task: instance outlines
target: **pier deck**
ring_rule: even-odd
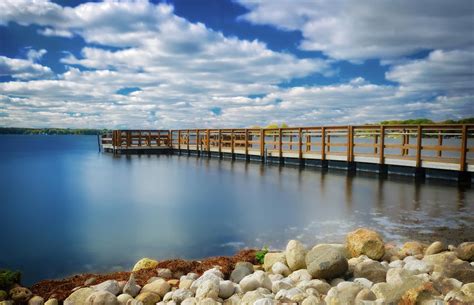
[[[426,171],[447,171],[449,176],[470,180],[471,174],[474,170],[474,125],[377,125],[343,126],[299,127],[269,129],[196,129],[174,130],[117,130],[101,136],[100,144],[103,151],[119,154],[136,153],[185,153],[211,157],[220,157],[236,159],[255,160],[274,163],[341,167],[350,170],[367,170],[385,173],[397,168],[406,173],[423,176]]]

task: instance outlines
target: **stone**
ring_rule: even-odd
[[[96,282],[96,278],[94,277],[90,277],[92,278],[88,278],[85,282],[84,280],[84,286],[89,286]]]
[[[263,299],[259,299],[255,301],[253,305],[272,305],[277,303],[272,299],[268,298],[261,298]]]
[[[12,300],[17,303],[26,303],[33,295],[31,291],[27,288],[23,287],[14,287],[16,288],[12,288],[9,293]]]
[[[196,293],[196,298],[199,300],[210,298],[214,299],[218,298],[219,292],[219,284],[212,280],[206,280],[197,288]]]
[[[389,268],[403,268],[403,267],[405,263],[401,260],[396,260],[389,263]]]
[[[120,305],[126,305],[129,300],[133,300],[133,297],[131,295],[124,293],[117,296],[117,301],[118,301]]]
[[[324,245],[315,247],[308,252],[305,259],[309,274],[314,278],[331,279],[340,276],[344,275],[348,269],[348,264],[347,260],[340,251],[334,249],[333,247]]]
[[[178,289],[173,292],[172,293],[172,300],[177,303],[179,304],[183,302],[186,299],[193,297],[193,294],[191,290],[187,289]]]
[[[59,305],[59,301],[55,298],[50,298],[52,299],[48,299],[45,303],[45,305]]]
[[[101,283],[90,287],[91,288],[95,291],[105,291],[109,292],[114,295],[118,295],[121,291],[122,290],[118,281],[114,280],[108,280]]]
[[[44,305],[44,299],[42,297],[38,296],[33,296],[33,297],[29,299],[28,304],[29,305]]]
[[[230,276],[230,280],[234,282],[234,283],[238,283],[246,276],[253,273],[254,272],[252,264],[247,262],[238,262],[235,267]]]
[[[431,283],[424,283],[417,287],[409,289],[404,293],[400,300],[399,304],[408,305],[425,304],[430,301],[439,300],[443,305],[441,296],[433,287]]]
[[[159,295],[161,299],[169,290],[170,292],[171,287],[169,283],[163,279],[159,278],[151,283],[144,285],[142,289],[141,290],[142,294],[144,292],[152,292]]]
[[[454,278],[464,283],[474,282],[474,267],[467,262],[458,258],[456,253],[452,252],[443,252],[436,254],[432,255],[428,255],[423,258],[423,261],[428,263],[433,266],[433,272],[439,272],[443,276],[447,278]]]
[[[0,301],[0,305],[14,305],[14,301],[10,300],[3,300],[5,301]]]
[[[377,260],[381,259],[384,255],[385,251],[384,243],[381,237],[377,232],[364,228],[361,228],[349,233],[346,238],[348,251],[351,257],[356,257],[361,255],[365,255],[372,259]]]
[[[343,304],[350,305],[355,305],[355,299],[357,295],[364,287],[359,284],[351,282],[340,282],[336,287],[332,287],[328,292],[324,300],[329,305]]]
[[[64,301],[64,305],[71,305],[86,304],[86,300],[91,294],[95,292],[92,288],[86,287],[84,288],[80,288],[75,291],[68,296]]]
[[[228,280],[224,280],[226,281],[220,281],[219,286],[219,295],[218,293],[219,298],[226,299],[233,295],[235,291],[235,287],[233,282]]]
[[[430,255],[439,253],[447,250],[447,247],[443,242],[439,241],[435,241],[429,246],[428,247],[425,252],[425,255]]]
[[[305,260],[306,252],[307,252],[303,244],[300,242],[296,240],[290,240],[287,245],[286,248],[285,253],[287,265],[290,269],[292,271],[293,271],[306,268]]]
[[[459,259],[466,261],[473,261],[474,259],[474,242],[464,242],[459,245],[456,250],[456,254]]]
[[[288,278],[286,278],[272,282],[272,292],[276,294],[279,291],[283,289],[287,289],[286,290],[293,288],[295,285],[295,284],[292,280]]]
[[[2,290],[0,290],[0,301],[3,301],[7,299],[8,297],[8,293],[6,291]]]
[[[235,294],[229,298],[225,300],[223,304],[226,305],[237,305],[241,304],[241,299],[239,295]]]
[[[123,293],[128,294],[133,297],[137,296],[141,289],[141,286],[136,283],[135,277],[133,273],[131,273],[131,274],[123,289]]]
[[[376,261],[365,261],[355,266],[354,272],[354,277],[361,278],[365,278],[374,283],[384,282],[386,279],[386,275],[387,271],[385,267],[380,263]]]
[[[275,281],[281,280],[286,277],[282,276],[284,275],[279,274],[268,274],[269,277],[272,282]]]
[[[149,291],[143,291],[145,292],[140,292],[138,296],[135,299],[135,300],[143,303],[143,305],[154,305],[161,300],[161,296],[159,294]]]
[[[376,299],[376,297],[374,293],[368,288],[363,288],[362,290],[358,292],[355,298],[354,303],[354,304],[358,305],[359,304],[363,304],[363,301],[375,301]]]
[[[198,305],[220,305],[220,303],[215,300],[211,298],[206,298],[198,301]]]
[[[411,271],[401,268],[392,268],[387,271],[386,276],[386,282],[392,285],[398,285],[403,283],[405,279],[414,275]]]
[[[159,277],[165,279],[171,279],[173,276],[173,274],[171,270],[167,268],[158,268],[157,271],[157,277]]]
[[[276,262],[272,267],[271,269],[274,274],[280,274],[284,276],[288,276],[291,272],[289,268],[289,267],[284,264],[280,262]]]
[[[298,283],[302,281],[308,281],[312,279],[312,277],[308,270],[304,269],[300,269],[295,271],[288,276],[293,282]]]
[[[266,273],[262,271],[257,271],[252,274],[245,277],[241,280],[239,284],[241,289],[243,293],[245,293],[249,291],[255,290],[260,287],[267,288],[265,289],[271,290],[272,288],[272,283],[270,279]]]
[[[444,300],[447,304],[453,304],[455,305],[460,304],[464,305],[465,304],[474,304],[474,297],[466,295],[466,294],[459,289],[455,289],[451,291],[450,291],[445,295]]]
[[[96,291],[90,295],[88,297],[85,304],[90,305],[120,305],[115,295],[112,293],[106,290],[98,290],[100,291]]]
[[[274,253],[267,253],[264,258],[264,262],[263,266],[265,271],[269,271],[275,262],[280,262],[284,264],[287,264],[286,259],[285,253],[283,252],[278,252]]]
[[[467,283],[462,286],[460,290],[466,295],[472,297],[474,297],[474,283]]]
[[[433,271],[433,265],[421,260],[411,260],[406,263],[403,267],[405,269],[411,271],[415,274],[424,273],[429,273]]]
[[[179,280],[177,279],[170,279],[166,281],[170,284],[170,285],[174,287],[179,285]]]
[[[312,288],[316,289],[317,290],[319,294],[324,294],[325,296],[330,289],[331,289],[331,285],[330,285],[326,282],[324,280],[316,279],[312,279],[314,280],[307,281],[303,281],[299,283],[298,283],[297,287],[298,287],[306,291],[307,289]]]
[[[142,258],[135,264],[132,270],[132,272],[139,271],[137,270],[147,269],[156,268],[158,264],[158,261],[150,258]]]
[[[188,298],[184,300],[181,304],[182,305],[196,305],[198,304],[198,300],[197,302],[196,298],[192,297],[190,298]]]
[[[293,302],[300,303],[309,296],[308,295],[308,294],[301,289],[296,287],[287,290],[285,289],[280,290],[277,294],[276,292],[275,299],[278,300],[280,303],[285,302]]]
[[[193,282],[190,288],[190,290],[194,292],[195,293],[198,287],[203,283],[208,280],[214,281],[213,282],[217,285],[219,285],[219,282],[223,279],[223,275],[222,274],[219,270],[214,269],[210,269],[206,271],[200,276],[200,277]]]
[[[350,258],[348,260],[348,272],[352,274],[354,272],[355,266],[365,261],[374,261],[365,255],[361,255],[361,256]]]
[[[407,256],[423,255],[425,246],[419,242],[415,241],[409,241],[411,242],[407,242],[402,246],[401,250],[401,254]]]
[[[398,304],[398,303],[407,290],[417,287],[428,281],[428,279],[416,275],[414,276],[408,276],[400,283],[390,283],[386,282],[374,284],[371,290],[375,295],[379,299],[383,299],[385,304]],[[390,268],[387,275],[388,278],[388,273],[392,270]]]
[[[186,278],[181,277],[179,284],[179,288],[182,289],[190,289],[191,285],[193,284],[194,280]]]
[[[373,285],[374,283],[371,281],[365,278],[356,278],[352,281],[355,283],[357,283],[364,287],[368,288],[369,290]]]
[[[301,304],[302,305],[322,305],[322,304],[319,298],[313,295],[309,295],[306,299],[305,298]]]
[[[243,296],[240,303],[242,305],[253,305],[255,301],[256,301],[259,299],[264,298],[264,297],[261,292],[257,291],[247,291]]]
[[[333,287],[337,286],[340,283],[346,281],[342,278],[335,278],[331,280],[329,284]]]

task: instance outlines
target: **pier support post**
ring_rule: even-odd
[[[379,164],[378,167],[378,171],[377,169],[379,176],[383,177],[387,177],[388,175],[388,166],[385,164]]]

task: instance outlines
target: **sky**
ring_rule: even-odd
[[[264,126],[271,123],[286,123],[291,126],[347,125],[423,117],[438,121],[474,116],[474,1],[470,0],[357,0],[186,0],[164,1],[107,1],[103,2],[28,0],[1,0],[0,5],[0,126],[31,127],[104,128],[200,128]]]

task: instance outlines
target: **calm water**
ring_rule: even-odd
[[[325,241],[341,242],[347,232],[359,226],[373,227],[381,232],[387,241],[402,242],[412,238],[424,240],[440,239],[452,243],[474,239],[472,227],[474,223],[474,191],[445,181],[428,181],[420,184],[407,177],[391,177],[381,180],[374,174],[349,175],[343,171],[266,166],[257,163],[179,156],[143,156],[119,157],[98,153],[96,136],[0,136],[0,164],[1,240],[0,267],[22,270],[27,284],[40,279],[61,277],[80,272],[99,272],[128,269],[141,257],[149,256],[161,259],[176,257],[193,258],[215,255],[229,255],[241,248],[268,245],[272,248],[283,248],[289,238],[298,238],[308,244]]]

